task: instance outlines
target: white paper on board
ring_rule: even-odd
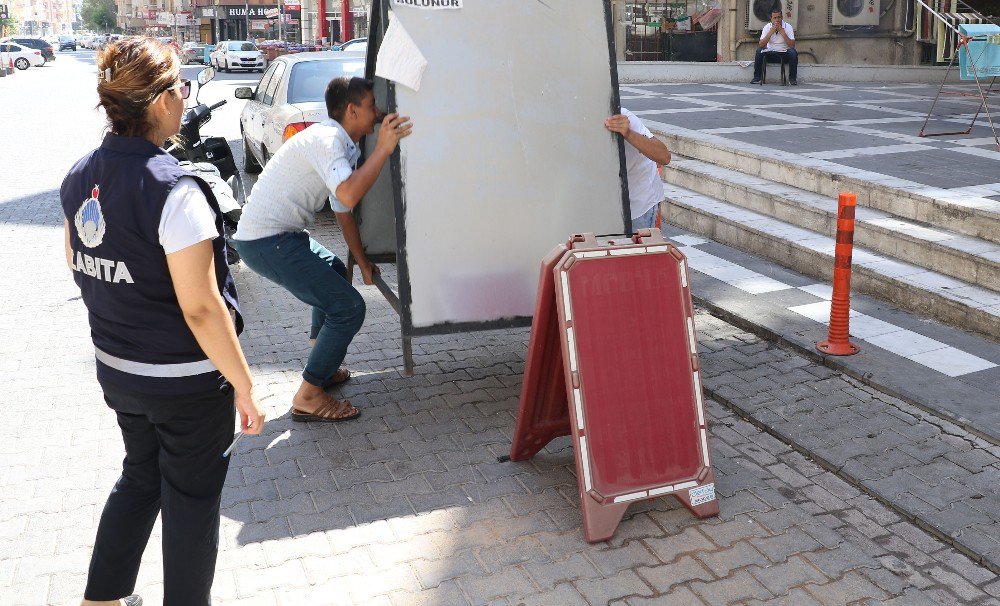
[[[393,4],[397,6],[406,6],[415,8],[436,10],[445,9],[461,9],[463,0],[393,0]]]
[[[428,63],[410,36],[405,30],[394,14],[390,13],[390,22],[379,49],[376,60],[375,75],[380,77],[403,85],[415,91],[419,91],[421,80]]]

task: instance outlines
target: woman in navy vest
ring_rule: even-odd
[[[89,312],[98,379],[109,407],[116,412],[126,451],[122,473],[105,505],[96,537],[83,604],[141,605],[141,599],[133,594],[141,557],[158,514],[162,513],[164,605],[208,606],[218,550],[220,499],[229,459],[222,456],[232,438],[236,404],[243,433],[260,434],[265,415],[253,390],[253,380],[236,335],[243,328],[235,287],[226,263],[220,209],[207,184],[184,169],[160,145],[178,133],[190,83],[180,79],[180,63],[174,50],[151,38],[129,38],[106,48],[98,57],[98,95],[111,127],[101,146],[76,163],[61,186],[67,260]]]

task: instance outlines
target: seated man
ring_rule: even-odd
[[[764,62],[767,58],[764,53],[784,53],[788,67],[788,78],[791,85],[797,85],[797,52],[794,48],[795,44],[793,29],[790,24],[783,22],[781,10],[771,12],[771,22],[763,28],[758,47],[756,50],[754,66],[754,75],[751,84],[760,84],[763,76]]]

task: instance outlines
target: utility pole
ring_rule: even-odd
[[[251,39],[249,21],[249,4],[245,0],[245,14],[246,36],[246,41],[250,41]]]
[[[213,0],[213,27],[211,43],[216,44],[223,39],[222,38],[220,12],[219,0]]]
[[[283,0],[279,0],[278,29],[278,40],[285,41],[282,34],[283,20],[283,9],[284,5]]]

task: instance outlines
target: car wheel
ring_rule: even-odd
[[[242,138],[243,146],[243,170],[248,174],[257,174],[262,171],[262,167],[253,154],[244,134]]]
[[[16,68],[23,71],[28,69],[30,65],[29,61],[25,57],[21,57],[15,60],[14,64]]]
[[[232,69],[228,60],[227,58],[225,65],[225,69],[221,70],[227,73],[232,73]]]

